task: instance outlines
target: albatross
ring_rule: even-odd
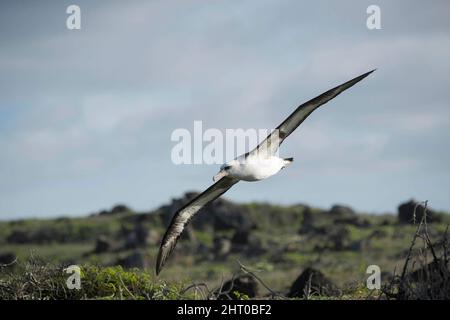
[[[162,239],[156,263],[156,274],[158,275],[175,247],[177,242],[185,227],[190,221],[205,205],[221,196],[239,181],[256,181],[265,179],[276,174],[288,165],[293,162],[293,158],[281,158],[276,155],[277,150],[285,139],[316,109],[334,98],[341,93],[354,85],[376,70],[374,69],[327,91],[320,95],[302,104],[291,114],[253,150],[242,155],[222,165],[218,174],[213,177],[214,184],[176,211],[165,234]]]

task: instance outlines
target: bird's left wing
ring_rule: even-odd
[[[223,177],[215,183],[176,212],[162,240],[157,259],[156,266],[156,274],[159,274],[163,266],[175,247],[178,239],[182,233],[185,227],[197,212],[207,204],[219,197],[240,180],[228,177]]]
[[[376,70],[372,70],[329,90],[322,94],[302,104],[287,118],[264,140],[253,150],[247,154],[258,154],[266,156],[272,155],[276,152],[283,141],[287,137],[316,109],[334,98],[341,93],[354,85]]]

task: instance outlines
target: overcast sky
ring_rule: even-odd
[[[174,165],[171,160],[171,132],[177,128],[193,129],[194,120],[202,120],[205,128],[274,128],[298,105],[332,87],[374,68],[379,69],[369,77],[312,114],[283,145],[280,155],[295,158],[294,163],[275,177],[256,183],[240,183],[226,194],[229,199],[242,202],[267,201],[282,204],[304,203],[325,208],[335,203],[343,203],[366,212],[394,212],[399,203],[412,197],[430,201],[431,207],[450,211],[450,1],[312,1],[308,4],[298,1],[0,1],[0,219],[87,214],[122,202],[138,210],[151,210],[190,190],[203,190],[211,184],[219,165]],[[81,7],[81,30],[67,30],[66,9],[72,3]],[[381,30],[368,30],[366,9],[372,3],[381,7]]]

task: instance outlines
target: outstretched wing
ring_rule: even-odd
[[[176,212],[162,240],[157,259],[156,268],[157,276],[160,272],[167,259],[170,255],[176,245],[178,239],[182,233],[185,227],[197,212],[207,204],[219,197],[240,180],[228,177],[223,177],[211,186],[205,191],[196,197]]]
[[[287,118],[253,150],[249,154],[257,154],[268,156],[272,155],[276,152],[283,141],[287,137],[317,108],[331,100],[344,91],[363,79],[376,70],[375,69],[357,77],[334,88],[316,97],[301,105]]]

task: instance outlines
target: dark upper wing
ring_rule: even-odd
[[[240,180],[227,177],[223,177],[205,191],[196,197],[176,212],[163,238],[158,254],[156,266],[156,274],[158,275],[170,254],[173,250],[177,242],[185,227],[197,212],[208,203],[217,198],[224,193],[236,183]]]
[[[264,153],[268,156],[274,154],[285,138],[291,134],[314,110],[334,98],[341,93],[366,77],[377,69],[375,69],[340,85],[316,97],[301,105],[287,118],[262,142],[253,150],[249,154]]]

